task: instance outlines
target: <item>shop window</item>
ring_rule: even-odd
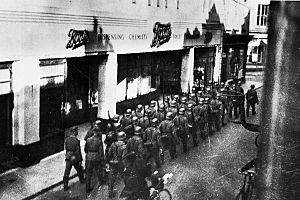
[[[257,18],[257,25],[260,26],[267,26],[267,18],[269,10],[269,5],[258,4],[260,5],[258,5]]]

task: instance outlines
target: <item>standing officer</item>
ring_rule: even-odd
[[[147,149],[147,156],[146,160],[148,163],[150,159],[153,158],[156,164],[156,168],[160,168],[161,164],[160,163],[159,153],[160,149],[160,133],[157,127],[159,122],[157,118],[153,118],[151,123],[151,127],[150,127],[146,129],[143,137],[144,143],[144,145]]]
[[[111,198],[115,196],[115,194],[113,190],[114,184],[116,180],[118,175],[122,175],[124,169],[124,165],[122,161],[124,154],[126,146],[126,143],[124,142],[126,138],[126,133],[122,131],[117,133],[117,141],[114,142],[109,149],[108,153],[106,157],[106,162],[109,163],[110,169],[111,169],[109,172],[109,185],[108,183],[109,191],[109,197]]]
[[[102,140],[101,136],[101,132],[95,132],[95,133],[92,137],[88,138],[85,145],[84,150],[86,154],[86,163],[85,161],[86,167],[86,192],[89,193],[92,189],[90,183],[91,185],[91,179],[93,172],[94,168],[95,169],[98,179],[100,185],[104,182],[103,178],[104,158],[104,153]]]
[[[175,129],[174,123],[172,121],[173,112],[168,112],[166,115],[166,120],[162,121],[159,126],[158,128],[162,136],[162,141],[164,149],[163,151],[166,149],[168,149],[170,154],[171,159],[174,159],[176,155],[176,144],[180,143],[179,142],[179,140],[176,134]]]
[[[66,164],[63,178],[64,190],[65,191],[69,190],[68,184],[70,172],[73,165],[76,170],[78,174],[79,179],[81,183],[84,183],[84,178],[83,171],[81,163],[83,159],[82,158],[80,143],[79,139],[77,138],[78,132],[78,127],[72,127],[70,130],[70,136],[65,139],[65,147],[66,151],[65,160]]]
[[[94,124],[94,127],[91,127],[86,134],[84,138],[85,141],[89,138],[93,136],[95,132],[99,132],[100,130],[101,125],[101,121],[100,120],[96,120]]]
[[[252,109],[252,115],[255,115],[256,113],[255,108],[255,104],[259,104],[259,102],[256,90],[255,89],[254,90],[255,86],[256,85],[252,84],[246,94],[247,103],[246,114],[247,112],[247,117],[249,117],[249,109],[251,105]]]
[[[181,140],[183,145],[183,151],[184,153],[187,152],[187,148],[188,130],[188,122],[186,117],[184,116],[185,110],[184,108],[180,108],[179,111],[178,115],[173,119],[173,123],[174,123],[177,135]]]
[[[220,114],[222,103],[217,99],[215,99],[217,98],[213,96],[212,99],[209,104],[211,112],[211,119],[210,119],[213,125],[216,129],[218,132],[221,128],[220,118]],[[216,95],[219,96],[219,94]],[[211,126],[210,128],[212,129]]]
[[[159,106],[159,110],[154,114],[154,118],[157,118],[159,123],[161,123],[164,119],[165,121],[165,114],[166,116],[165,108],[164,104],[160,104]]]
[[[185,113],[186,119],[187,117],[188,125],[189,132],[192,136],[193,142],[194,147],[198,145],[197,138],[197,136],[195,124],[195,117],[193,111],[193,104],[188,104],[188,109]]]

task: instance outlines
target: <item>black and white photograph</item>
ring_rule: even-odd
[[[300,1],[282,0],[0,0],[0,200],[296,200],[300,199]]]

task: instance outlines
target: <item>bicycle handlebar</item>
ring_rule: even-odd
[[[248,170],[243,172],[239,171],[240,174],[247,175],[251,175],[251,176],[255,174],[256,174],[256,172],[252,170]]]

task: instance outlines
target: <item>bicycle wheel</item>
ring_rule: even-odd
[[[172,200],[172,196],[169,190],[165,189],[159,191],[157,200]]]
[[[241,190],[236,197],[235,200],[243,200],[243,192]]]

